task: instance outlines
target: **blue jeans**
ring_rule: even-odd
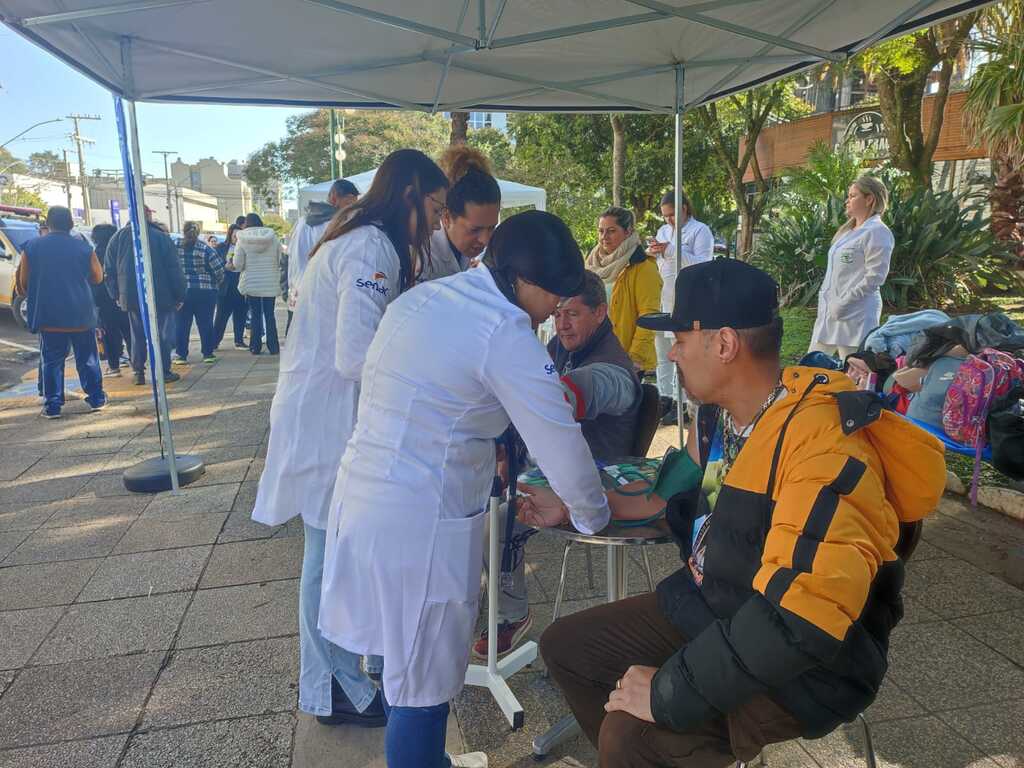
[[[249,346],[252,353],[258,354],[262,351],[264,328],[266,329],[266,342],[269,353],[273,355],[279,354],[279,341],[276,320],[274,311],[275,297],[263,297],[249,296],[247,298],[251,314],[250,342]]]
[[[212,355],[216,346],[214,336],[214,313],[217,303],[217,289],[188,288],[182,307],[177,311],[176,322],[176,352],[179,358],[187,359],[189,350],[189,339],[194,318],[200,335],[201,353],[204,358]]]
[[[101,405],[105,401],[98,352],[94,329],[72,332],[40,331],[43,390],[47,410],[60,410],[64,402],[64,377],[65,361],[69,350],[73,349],[80,383],[87,396],[86,401],[93,406]]]
[[[388,768],[450,768],[451,762],[445,750],[446,725],[449,713],[448,702],[430,707],[388,707],[388,719],[385,738],[386,761]]]
[[[149,350],[142,317],[139,309],[130,310],[129,317],[132,343],[131,356],[131,365],[134,372],[140,373],[145,371]],[[153,330],[159,333],[161,348],[162,365],[165,373],[170,372],[171,349],[175,340],[175,320],[176,314],[173,309],[158,310],[158,328]]]
[[[299,709],[314,715],[330,715],[332,711],[331,686],[332,673],[351,702],[359,711],[363,711],[371,702],[376,694],[376,688],[360,669],[361,657],[335,645],[321,635],[318,626],[326,536],[327,532],[304,524],[304,552],[300,584],[299,607],[300,674],[299,679]],[[371,658],[375,662],[378,669],[381,665],[380,657],[369,657],[368,668],[372,668]]]

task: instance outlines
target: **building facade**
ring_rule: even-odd
[[[183,163],[180,158],[171,164],[171,184],[181,189],[190,189],[215,198],[217,202],[219,221],[228,223],[254,210],[252,190],[244,178],[244,167],[234,161],[225,164],[211,157],[202,159],[193,164]]]

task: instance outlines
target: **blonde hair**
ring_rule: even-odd
[[[451,146],[439,157],[438,164],[448,177],[450,185],[455,186],[469,171],[474,170],[493,176],[491,165],[487,157],[480,151],[465,144]]]
[[[864,195],[871,197],[873,201],[869,216],[882,215],[887,208],[889,196],[888,190],[878,178],[866,174],[858,177],[852,184]],[[833,238],[832,242],[853,229],[856,225],[855,219],[850,218],[839,228]]]
[[[500,187],[494,177],[489,159],[479,150],[463,144],[449,147],[438,160],[438,164],[446,175],[449,181],[446,208],[450,215],[456,217],[465,216],[467,204],[500,206],[501,200]]]

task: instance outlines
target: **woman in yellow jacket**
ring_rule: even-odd
[[[654,332],[637,327],[636,319],[641,315],[660,312],[662,281],[655,257],[646,254],[634,229],[635,220],[632,211],[614,206],[603,211],[598,221],[599,244],[590,252],[586,262],[587,268],[600,276],[609,291],[609,315],[615,334],[638,370],[644,372],[655,371],[657,363],[654,342]]]

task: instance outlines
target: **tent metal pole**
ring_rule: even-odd
[[[30,27],[54,24],[67,24],[81,20],[87,20],[103,16],[116,15],[193,4],[200,2],[209,2],[209,0],[142,0],[138,2],[132,2],[101,6],[77,11],[65,12],[25,18],[20,22],[23,26]]]
[[[141,253],[137,253],[137,258],[141,258],[144,280],[146,310],[148,316],[151,371],[155,384],[158,418],[161,422],[163,446],[173,494],[179,491],[179,485],[175,450],[165,385],[161,346],[163,342],[161,336],[157,310],[148,227],[145,226],[144,193],[142,186],[142,168],[138,136],[137,118],[134,101],[128,99],[127,103],[130,126],[130,149],[132,166],[136,170],[132,175],[132,183],[129,201],[132,212],[132,218],[141,247]]]
[[[674,137],[675,149],[674,200],[675,215],[674,226],[675,274],[678,275],[682,268],[681,221],[683,173],[683,114],[685,103],[685,67],[681,64],[677,64],[675,70],[675,124]],[[685,446],[682,389],[679,375],[676,370],[674,378],[680,450],[684,450]]]

